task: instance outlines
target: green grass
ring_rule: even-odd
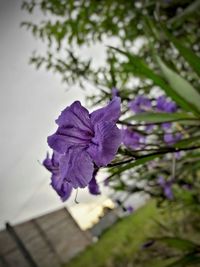
[[[127,266],[127,262],[131,262],[138,250],[141,251],[141,247],[142,245],[148,237],[152,236],[157,226],[153,219],[158,219],[162,216],[159,211],[156,207],[155,202],[151,201],[148,204],[141,208],[131,215],[121,220],[103,234],[99,241],[81,253],[69,263],[64,267],[122,267]],[[160,266],[155,262],[153,267]]]

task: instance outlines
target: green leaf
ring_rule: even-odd
[[[157,113],[149,112],[145,112],[143,113],[137,114],[130,117],[124,120],[125,122],[136,121],[140,121],[152,123],[158,123],[174,121],[185,120],[196,120],[197,118],[190,114],[186,113]]]
[[[157,56],[157,60],[160,67],[164,75],[171,86],[176,93],[186,101],[191,108],[193,112],[198,113],[196,112],[200,113],[200,94],[194,89],[192,85],[179,75],[168,67],[168,66],[164,65],[166,64],[158,57]]]
[[[194,143],[196,144],[198,143],[199,145],[200,141],[200,136],[195,136],[193,137],[189,137],[191,138],[184,139],[180,141],[175,144],[175,147],[180,148],[187,147],[185,146],[190,145]]]
[[[166,93],[169,96],[180,106],[185,110],[190,111],[191,111],[191,107],[186,100],[175,91],[161,76],[156,73],[151,69],[148,66],[142,59],[130,53],[122,51],[120,49],[109,46],[112,50],[113,49],[127,57],[129,59],[129,63],[125,65],[127,69],[126,70],[127,72],[131,72],[138,76],[142,76],[149,79],[153,81],[153,83],[163,89]]]
[[[127,170],[145,163],[154,159],[160,156],[161,155],[156,154],[158,155],[153,155],[145,156],[145,157],[134,161],[134,162],[126,164],[125,166],[117,168],[119,169],[117,170],[112,174],[108,177],[110,178],[116,175],[118,175]]]

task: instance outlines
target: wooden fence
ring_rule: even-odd
[[[58,267],[67,262],[78,253],[86,248],[92,242],[92,238],[89,232],[81,230],[70,214],[67,209],[64,208],[59,210],[12,227],[11,225],[7,224],[6,230],[0,231],[0,267]]]

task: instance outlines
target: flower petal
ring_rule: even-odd
[[[96,125],[95,124],[100,122],[101,121],[106,121],[117,122],[120,116],[120,98],[118,97],[114,97],[112,101],[110,101],[110,102],[106,107],[102,108],[99,109],[91,113],[91,119],[92,125]]]
[[[52,135],[48,137],[48,143],[51,148],[60,153],[65,153],[70,147],[75,145],[76,146],[77,144],[83,146],[83,147],[89,143],[92,138],[92,135],[88,132],[82,130],[75,127],[65,127],[61,126],[63,127],[59,127],[55,134]]]
[[[57,174],[59,171],[59,162],[61,155],[62,154],[60,154],[55,151],[54,151],[52,155],[52,158],[49,157],[49,153],[48,152],[46,158],[43,162],[43,166],[49,171],[53,174]]]
[[[91,133],[92,133],[90,120],[89,113],[86,108],[83,107],[79,101],[75,101],[72,105],[64,109],[61,113],[61,114],[56,121],[57,125],[58,124],[61,128],[62,126],[72,128],[70,127],[75,127],[83,131],[85,131]]]
[[[97,166],[105,166],[112,161],[113,157],[114,158],[121,143],[122,138],[121,137],[121,132],[113,122],[102,121],[96,124],[95,125],[95,136],[92,140],[91,144],[87,150],[91,157],[93,159]]]
[[[62,179],[67,181],[68,182],[75,188],[81,187],[82,188],[86,187],[90,181],[91,181],[94,169],[94,165],[91,158],[87,152],[82,148],[78,147],[74,147],[69,149],[67,153],[61,158],[60,165],[60,171]]]
[[[98,185],[95,177],[93,177],[91,181],[90,181],[88,186],[89,192],[93,195],[97,195],[101,194],[100,190],[99,185]]]
[[[72,190],[73,189],[71,184],[61,178],[60,176],[56,175],[52,175],[51,182],[52,187],[53,187],[59,196],[61,197],[62,201],[64,201],[68,199],[70,197]]]
[[[101,194],[99,186],[96,179],[96,176],[99,169],[98,168],[94,170],[92,179],[91,180],[88,185],[89,192],[94,195],[98,195]]]

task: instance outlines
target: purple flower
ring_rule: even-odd
[[[164,136],[164,142],[168,144],[168,145],[172,145],[181,140],[182,136],[182,134],[180,133],[172,134],[174,133],[165,133]]]
[[[122,131],[122,141],[125,146],[129,148],[134,149],[141,147],[142,143],[143,143],[145,138],[140,134],[131,130],[132,129],[127,128],[125,129],[120,130]]]
[[[150,110],[152,106],[151,103],[151,102],[147,97],[142,95],[138,95],[134,100],[130,101],[128,105],[131,110],[136,113],[144,112]]]
[[[156,106],[158,111],[162,112],[173,113],[177,111],[177,107],[175,102],[168,100],[167,99],[164,95],[157,98],[157,106]],[[171,126],[172,124],[169,122],[167,122],[162,124],[162,128],[165,130],[168,130]]]
[[[165,180],[163,176],[161,174],[158,178],[158,183],[161,187],[163,190],[163,192],[166,198],[170,200],[172,200],[174,196],[173,195],[172,187],[174,180],[170,179],[171,180]]]
[[[93,176],[91,180],[88,185],[89,192],[93,195],[97,195],[101,194],[100,189],[98,183],[97,185],[96,177],[95,177],[98,171],[98,169],[96,169],[93,174]]]
[[[43,165],[52,173],[51,180],[51,184],[63,201],[64,201],[70,197],[72,190],[72,185],[68,182],[65,180],[62,181],[60,174],[60,160],[62,156],[62,155],[56,152],[54,152],[51,159],[49,156],[48,152],[47,155],[46,159],[43,161]]]
[[[94,172],[94,168],[104,166],[111,162],[115,155],[121,143],[121,131],[117,128],[116,123],[120,115],[120,98],[116,97],[105,107],[97,110],[90,114],[81,104],[79,101],[75,101],[72,105],[63,110],[56,122],[58,125],[57,131],[52,135],[48,137],[48,144],[53,150],[62,155],[59,161],[59,183],[69,183],[74,189],[79,187],[83,188],[87,186],[92,179]]]
[[[163,112],[172,113],[177,111],[177,107],[175,102],[167,100],[167,99],[164,95],[159,97],[158,96],[157,103],[157,110]]]

